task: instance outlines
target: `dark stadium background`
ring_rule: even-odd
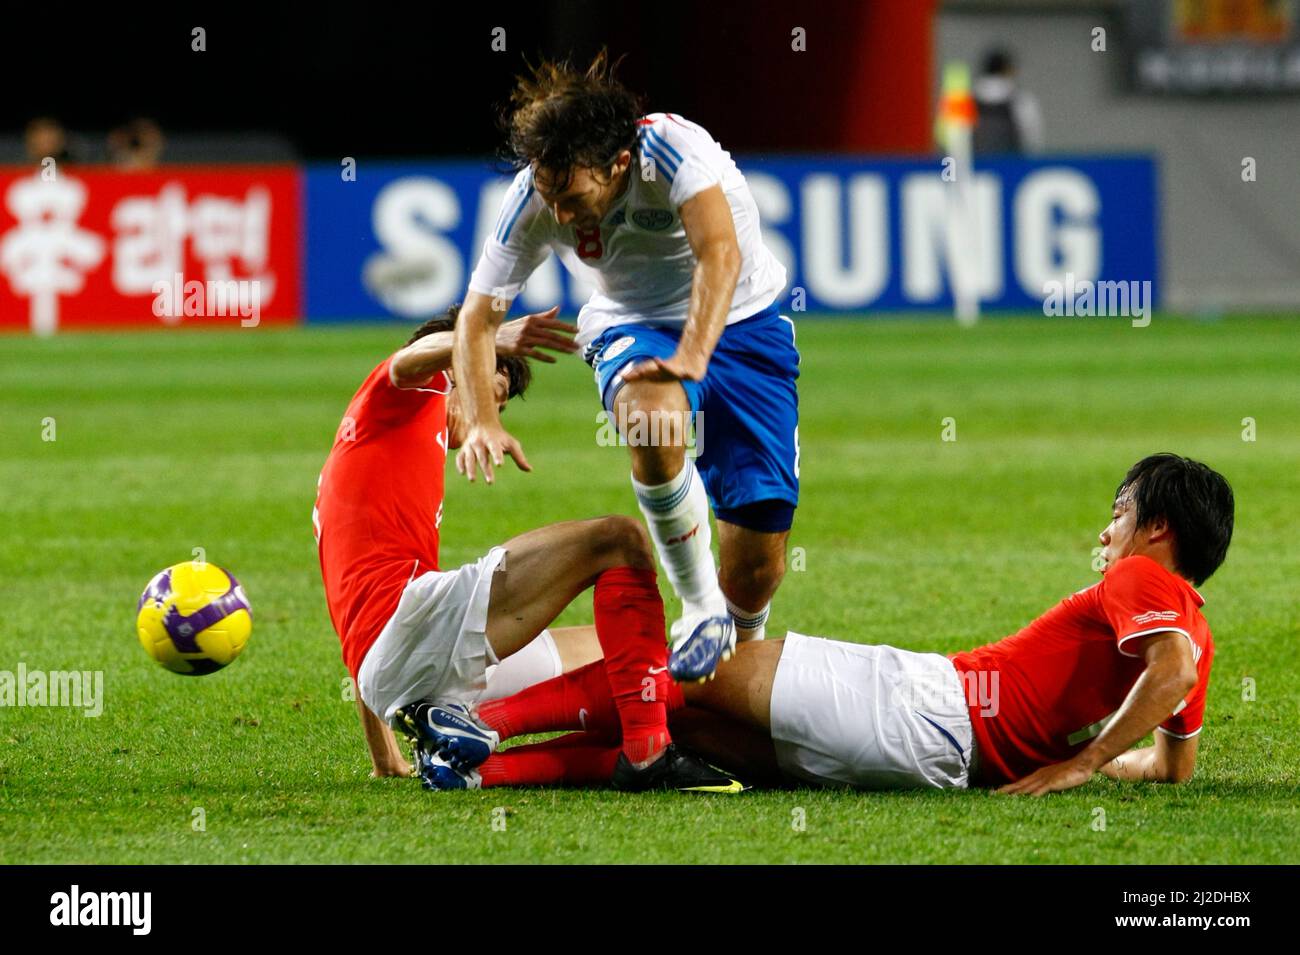
[[[645,94],[648,108],[709,117],[709,129],[731,148],[748,151],[923,151],[928,148],[932,0],[842,1],[798,5],[772,0],[702,4],[674,0],[647,5],[576,1],[524,4],[353,4],[312,8],[269,5],[241,9],[210,3],[177,7],[141,6],[61,13],[52,7],[15,5],[6,14],[7,50],[0,67],[7,95],[0,99],[0,131],[20,130],[34,116],[52,115],[72,129],[101,130],[139,116],[151,117],[169,134],[259,131],[283,134],[303,159],[488,154],[498,145],[491,106],[503,101],[524,56],[589,56],[606,43],[615,55],[627,53],[622,74],[629,85]],[[797,25],[807,29],[809,55],[792,54],[789,31]],[[189,31],[197,25],[207,29],[207,52],[191,52]],[[491,51],[491,30],[506,28],[507,52]]]

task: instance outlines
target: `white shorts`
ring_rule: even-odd
[[[364,658],[358,673],[358,690],[367,707],[390,724],[396,708],[420,700],[469,703],[484,692],[488,668],[498,663],[485,634],[493,574],[507,553],[502,547],[493,547],[484,557],[453,570],[427,572],[408,581],[395,611]]]
[[[974,755],[972,728],[962,684],[952,663],[940,654],[911,652],[887,646],[844,643],[789,632],[776,670],[771,697],[771,734],[781,770],[800,781],[824,785],[845,785],[868,789],[968,787]]]

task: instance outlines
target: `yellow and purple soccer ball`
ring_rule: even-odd
[[[197,561],[186,561],[169,567],[155,575],[138,602],[137,631],[140,642],[151,658],[172,672],[188,675],[206,675],[228,666],[243,650],[250,636],[252,625],[251,606],[239,582],[227,571],[214,564]]]

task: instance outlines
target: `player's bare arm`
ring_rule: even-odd
[[[623,377],[626,382],[650,381],[703,380],[709,360],[724,329],[741,268],[741,256],[730,207],[722,188],[716,185],[702,191],[681,205],[679,213],[685,233],[696,259],[688,316],[675,355],[668,359],[652,359],[627,370]]]
[[[1181,633],[1166,631],[1145,638],[1142,653],[1147,666],[1133,686],[1120,709],[1102,733],[1086,748],[1070,760],[1044,767],[1024,778],[1000,788],[997,792],[1010,794],[1043,795],[1076,787],[1089,781],[1093,775],[1149,734],[1175,710],[1179,703],[1197,684],[1197,673],[1189,641]]]
[[[389,365],[389,377],[394,386],[403,390],[426,386],[434,375],[451,367],[453,333],[448,331],[430,334],[401,349],[393,355]]]
[[[461,405],[467,418],[466,437],[456,457],[456,470],[472,481],[480,470],[489,485],[494,479],[493,464],[500,465],[506,455],[510,455],[521,470],[531,470],[521,446],[501,425],[492,382],[495,371],[495,336],[509,308],[510,300],[496,299],[471,291],[466,296],[457,325],[453,355],[453,367],[461,389]]]
[[[1113,779],[1180,783],[1190,780],[1194,772],[1198,749],[1199,735],[1183,739],[1158,731],[1154,735],[1154,745],[1127,751],[1102,767],[1099,771]]]
[[[359,714],[372,763],[372,776],[376,778],[387,777],[406,777],[412,774],[412,767],[401,752],[391,728],[371,711],[359,697],[357,703]]]
[[[493,298],[472,291],[467,294],[454,334],[449,363],[454,369],[462,407],[467,417],[466,437],[456,457],[457,470],[472,482],[480,470],[489,485],[494,479],[493,467],[502,465],[505,455],[512,457],[521,470],[531,470],[520,443],[501,426],[494,382],[497,354],[534,358],[551,363],[556,359],[541,349],[565,353],[575,353],[578,347],[572,340],[573,326],[557,319],[558,307],[507,323],[503,322],[511,300]]]

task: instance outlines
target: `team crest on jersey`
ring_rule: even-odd
[[[635,210],[632,214],[632,220],[638,226],[649,231],[662,231],[670,227],[673,221],[673,215],[669,210],[648,208]]]
[[[635,343],[635,338],[631,336],[624,336],[611,343],[601,354],[599,360],[601,362],[611,360],[620,355]]]

